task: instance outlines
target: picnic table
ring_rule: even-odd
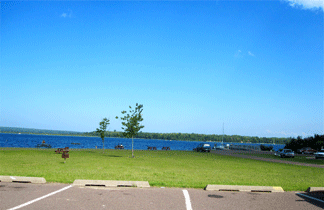
[[[59,149],[55,150],[56,154],[64,153],[65,152],[69,152],[69,147],[64,147],[66,148],[57,148]]]

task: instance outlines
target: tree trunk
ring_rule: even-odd
[[[132,138],[132,158],[134,158],[133,149],[133,135]]]

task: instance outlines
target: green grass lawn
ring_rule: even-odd
[[[134,151],[135,158],[131,158],[131,150],[97,150],[93,149],[75,150],[70,151],[70,157],[65,163],[60,154],[55,154],[53,149],[0,148],[0,175],[25,176],[43,177],[49,182],[71,183],[76,179],[111,180],[121,180],[148,181],[151,186],[198,188],[203,188],[208,184],[235,185],[280,186],[286,191],[305,191],[309,186],[316,187],[323,186],[324,174],[324,169],[320,168],[308,167],[277,163],[267,162],[206,153],[199,153],[188,151]]]
[[[285,160],[290,161],[304,163],[313,164],[324,165],[324,159],[317,159],[311,158],[313,159],[309,158],[313,156],[296,156],[296,154],[294,158],[280,158],[280,156],[276,156],[273,154],[263,154],[245,153],[236,153],[238,154],[242,154],[252,156],[254,156],[268,158],[281,160]]]

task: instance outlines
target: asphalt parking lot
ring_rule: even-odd
[[[208,191],[200,189],[162,188],[151,187],[149,188],[132,188],[126,187],[112,188],[90,187],[80,187],[67,184],[48,183],[44,184],[17,183],[7,182],[0,182],[0,209],[31,209],[35,210],[40,209],[103,209],[169,209],[232,209],[251,209],[270,209],[292,209],[296,210],[301,209],[324,209],[324,196],[323,192],[315,192],[311,193],[297,192],[266,193],[252,192],[214,191]]]

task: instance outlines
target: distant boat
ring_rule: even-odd
[[[80,143],[76,143],[72,142],[71,144],[76,145],[80,145]]]

